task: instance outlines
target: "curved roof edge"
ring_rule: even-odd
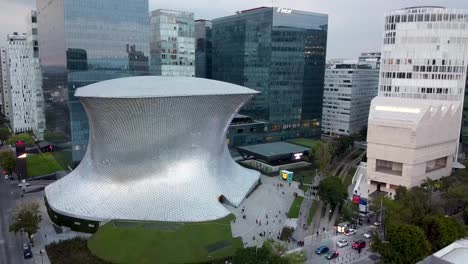
[[[201,96],[212,95],[223,95],[246,94],[256,95],[261,92],[242,86],[225,82],[201,78],[189,77],[148,76],[138,76],[136,77],[130,77],[120,78],[103,81],[78,88],[75,92],[75,96],[80,97],[115,98],[140,98],[163,97]]]

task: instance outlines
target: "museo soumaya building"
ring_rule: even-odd
[[[259,182],[259,172],[242,167],[232,160],[226,144],[226,133],[231,120],[244,104],[259,92],[245,87],[213,80],[188,77],[143,76],[114,79],[78,88],[75,94],[80,100],[87,114],[90,130],[89,144],[82,162],[68,175],[45,188],[46,203],[52,220],[60,225],[86,225],[85,229],[97,228],[99,223],[114,219],[127,220],[184,222],[204,221],[222,218],[230,213],[222,203],[238,206]]]

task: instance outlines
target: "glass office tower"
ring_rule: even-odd
[[[62,132],[69,136],[72,142],[73,161],[80,161],[86,149],[89,136],[87,118],[81,104],[74,96],[74,92],[78,87],[109,79],[139,75],[149,75],[149,17],[148,0],[37,0],[38,25],[41,66],[43,71],[44,92],[46,103],[46,116],[49,129]]]
[[[284,140],[289,138],[319,136],[321,118],[326,49],[328,16],[324,14],[315,13],[276,7],[262,7],[239,12],[235,15],[212,20],[212,39],[213,43],[212,72],[213,79],[239,84],[262,92],[242,109],[241,113],[250,116],[255,119],[268,122],[266,131],[258,133],[257,142]],[[240,134],[234,145],[241,145],[246,144]]]
[[[212,32],[212,24],[210,20],[198,19],[200,20],[195,20],[195,76],[202,78],[212,79]]]

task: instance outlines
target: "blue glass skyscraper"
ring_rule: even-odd
[[[86,150],[89,135],[87,118],[81,104],[74,96],[75,90],[82,86],[109,79],[131,76],[149,74],[149,15],[148,0],[37,0],[38,24],[38,37],[39,41],[41,66],[43,71],[43,81],[46,104],[46,116],[48,128],[57,131],[63,132],[70,137],[72,144],[73,161],[77,162],[81,160]]]
[[[268,122],[266,130],[258,133],[256,139],[246,135],[242,129],[238,129],[235,135],[229,134],[232,146],[289,139],[289,138],[319,136],[321,117],[328,23],[328,16],[324,14],[274,7],[261,7],[243,11],[231,16],[216,19],[212,20],[212,40],[213,44],[212,59],[212,75],[213,79],[234,83],[257,90],[262,93],[257,96],[241,110],[241,114],[245,114],[257,120]]]

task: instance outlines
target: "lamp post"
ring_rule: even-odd
[[[43,264],[43,255],[45,251],[42,249],[40,250],[41,260],[41,264]]]

